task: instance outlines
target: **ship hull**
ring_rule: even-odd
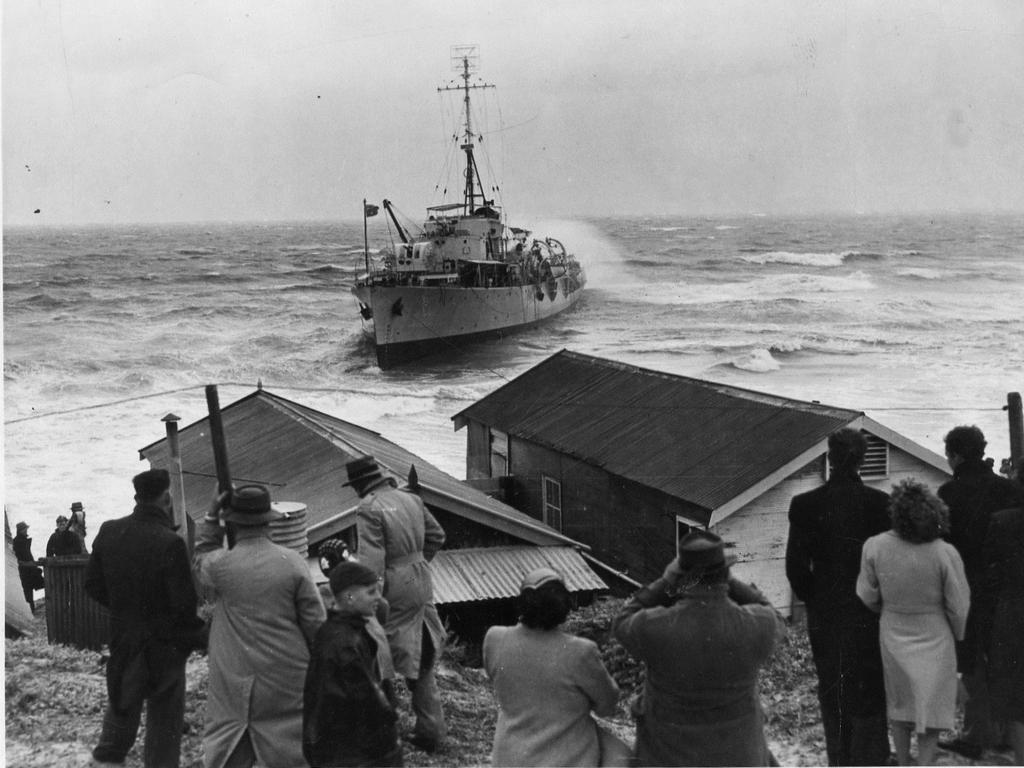
[[[351,290],[361,304],[372,311],[372,319],[364,320],[364,329],[374,341],[378,365],[385,370],[432,354],[455,351],[465,341],[498,336],[539,323],[573,306],[582,294],[584,280],[581,274],[577,276],[564,275],[538,284],[494,287],[428,286],[358,284]]]

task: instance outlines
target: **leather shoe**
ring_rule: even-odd
[[[429,754],[435,753],[438,749],[438,744],[436,740],[424,736],[416,735],[408,735],[404,740],[413,747]]]
[[[939,741],[938,746],[944,750],[956,753],[973,760],[981,759],[983,751],[982,746],[957,738],[950,741]]]

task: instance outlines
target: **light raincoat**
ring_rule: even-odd
[[[302,753],[303,692],[311,642],[327,614],[301,554],[271,541],[266,527],[238,527],[235,547],[229,550],[221,548],[222,528],[206,520],[198,526],[194,565],[196,575],[209,600],[215,601],[209,644],[209,685],[204,746],[206,768],[221,768],[247,730],[259,764],[279,768],[296,768],[307,765]]]
[[[367,490],[357,510],[358,560],[384,579],[384,595],[391,609],[385,627],[396,673],[408,679],[418,679],[422,649],[422,631],[426,629],[439,655],[445,633],[433,601],[433,588],[429,562],[445,542],[445,532],[417,495],[392,487],[390,479],[384,479]]]

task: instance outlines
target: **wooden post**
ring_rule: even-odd
[[[216,385],[207,385],[205,389],[208,408],[211,438],[218,483],[218,493],[231,492],[231,477],[228,464],[227,449],[223,429],[217,389]]]
[[[181,419],[176,415],[168,412],[162,419],[166,427],[166,434],[170,460],[170,477],[171,481],[170,490],[173,507],[173,519],[178,535],[182,537],[191,554],[191,544],[188,532],[188,518],[185,500],[184,485],[179,443],[177,422]]]
[[[231,476],[229,468],[226,442],[224,434],[218,395],[216,385],[206,385],[205,390],[208,407],[210,430],[218,484],[218,494],[232,491]],[[232,526],[226,526],[226,537],[228,548],[234,548],[234,535]]]
[[[1011,472],[1011,476],[1015,476],[1021,466],[1021,461],[1024,456],[1024,411],[1022,411],[1022,400],[1020,392],[1009,392],[1007,396],[1007,404],[1006,408],[1008,412]],[[1018,481],[1022,480],[1018,477]]]

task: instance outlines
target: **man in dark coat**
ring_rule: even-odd
[[[776,766],[764,735],[764,715],[758,693],[758,673],[787,633],[785,621],[757,589],[730,577],[729,566],[734,558],[726,558],[721,538],[710,532],[692,531],[679,542],[679,556],[666,567],[664,575],[636,593],[613,620],[612,634],[637,659],[646,662],[647,675],[637,715],[636,764],[646,766]]]
[[[86,553],[84,542],[78,534],[72,529],[70,519],[63,515],[59,515],[56,520],[56,528],[47,541],[46,552],[46,557],[59,557],[82,554]]]
[[[110,656],[106,669],[108,700],[100,738],[92,757],[100,763],[122,763],[137,737],[143,703],[147,705],[144,764],[148,768],[178,768],[184,718],[186,657],[201,639],[202,622],[197,616],[197,601],[186,544],[173,530],[170,492],[170,476],[166,470],[150,470],[133,477],[137,503],[132,515],[104,523],[97,534],[85,577],[85,592],[110,611]]]
[[[975,608],[991,601],[985,577],[984,545],[993,513],[1000,510],[1024,505],[1024,490],[1017,484],[994,473],[990,462],[984,460],[986,441],[981,430],[975,426],[957,426],[944,437],[946,455],[954,477],[939,488],[938,495],[949,507],[950,527],[949,540],[961,555],[971,593],[971,608],[968,614],[965,638],[958,646],[958,669],[968,696],[964,709],[964,729],[959,737],[951,741],[940,741],[938,746],[977,760],[984,750],[1002,741],[1001,727],[992,717],[987,681],[987,658],[981,647],[979,635],[979,611]]]
[[[986,565],[986,601],[978,606],[980,643],[987,660],[988,684],[994,715],[1006,721],[1009,738],[1014,750],[1015,765],[1024,765],[1024,506],[996,512],[992,517],[984,549]]]
[[[23,588],[23,594],[33,614],[35,615],[34,590],[44,588],[44,581],[41,569],[35,565],[35,560],[31,551],[31,545],[32,539],[27,536],[29,527],[27,523],[19,522],[16,526],[16,535],[13,540],[13,548],[18,564],[19,577]]]
[[[885,765],[889,758],[884,682],[879,641],[879,617],[858,599],[855,589],[861,561],[862,546],[868,538],[889,529],[888,494],[865,485],[858,475],[868,444],[859,430],[844,428],[831,434],[828,441],[829,480],[819,488],[793,497],[789,512],[790,527],[786,555],[786,575],[796,596],[806,604],[808,633],[818,677],[818,691],[829,766]]]

